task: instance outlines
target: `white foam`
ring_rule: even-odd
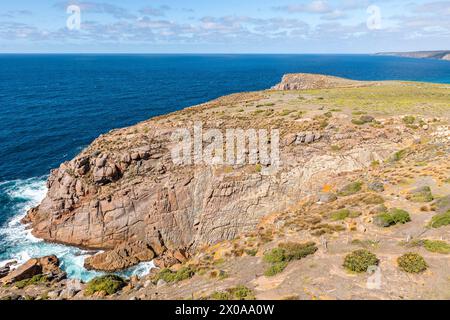
[[[34,257],[40,257],[48,255],[55,255],[61,260],[61,268],[67,273],[69,278],[76,278],[84,281],[88,281],[94,277],[103,274],[99,272],[89,271],[84,268],[84,259],[89,256],[89,252],[76,248],[62,245],[47,243],[34,237],[28,229],[20,222],[29,209],[39,204],[44,198],[47,192],[46,183],[46,177],[42,177],[24,180],[20,180],[1,182],[0,186],[8,196],[12,203],[17,202],[13,209],[15,214],[0,230],[0,240],[9,248],[6,257],[0,256],[0,258],[7,258],[0,262],[0,266],[12,261],[17,261],[19,265]],[[149,273],[151,269],[155,267],[152,261],[141,264],[119,274],[126,276],[136,275],[141,277]]]

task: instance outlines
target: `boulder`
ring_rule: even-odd
[[[378,181],[375,181],[368,184],[368,189],[372,191],[379,192],[384,192],[385,190],[384,185],[382,182]]]
[[[111,250],[86,258],[84,264],[85,268],[89,270],[96,270],[108,272],[113,272],[123,270],[136,265],[142,262],[150,261],[156,256],[150,244],[142,241],[138,241],[133,243],[124,243]]]
[[[33,276],[37,275],[42,274],[42,267],[39,263],[39,259],[31,259],[16,269],[11,272],[6,276],[1,279],[1,283],[4,284],[9,284],[26,279],[32,278]]]
[[[82,284],[80,280],[75,279],[71,279],[66,282],[65,288],[61,291],[60,296],[61,298],[66,299],[70,299],[76,296],[76,294],[83,290],[84,289],[84,285]]]
[[[337,196],[333,193],[328,192],[326,193],[321,193],[319,196],[319,202],[322,203],[329,203],[333,202],[337,200]]]
[[[60,263],[58,258],[54,255],[49,256],[43,257],[38,259],[38,262],[42,268],[42,273],[47,273],[58,274],[62,272],[59,266]]]
[[[1,279],[2,284],[9,284],[26,279],[32,278],[33,276],[41,274],[48,274],[52,275],[52,280],[61,280],[65,278],[65,274],[59,267],[59,259],[54,255],[38,258],[34,258],[29,260],[20,266],[16,269],[12,271],[6,276]]]
[[[8,275],[8,274],[10,270],[10,268],[8,267],[2,267],[4,268],[0,268],[0,278],[2,278]]]

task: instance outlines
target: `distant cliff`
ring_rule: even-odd
[[[440,51],[427,51],[405,52],[395,52],[377,53],[377,55],[393,56],[397,56],[414,58],[429,59],[433,59],[446,60],[450,61],[450,50],[444,50]]]

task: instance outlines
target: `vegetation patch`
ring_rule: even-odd
[[[170,270],[166,268],[162,270],[157,274],[156,279],[156,280],[160,280],[161,279],[168,283],[182,281],[190,278],[194,276],[195,272],[194,270],[189,267],[184,267],[179,270],[175,272]]]
[[[279,262],[273,263],[265,270],[264,275],[268,277],[270,277],[280,273],[283,272],[286,267],[287,267],[288,263],[287,261],[281,261],[283,262]]]
[[[450,244],[444,241],[434,240],[425,240],[423,245],[425,249],[431,252],[436,253],[445,254],[449,254],[450,252]]]
[[[126,284],[124,279],[116,275],[107,275],[103,276],[97,277],[88,282],[85,292],[87,295],[91,295],[97,292],[104,292],[108,295],[112,295],[122,289]]]
[[[406,125],[411,125],[415,123],[416,119],[414,116],[408,115],[410,116],[406,116],[402,118],[403,123],[408,124]]]
[[[48,278],[46,275],[40,274],[41,275],[36,275],[31,278],[22,280],[14,283],[14,286],[18,288],[18,289],[22,289],[30,285],[46,284],[44,283],[48,282]]]
[[[372,205],[383,204],[385,201],[383,197],[377,194],[371,193],[366,194],[361,200],[366,204]]]
[[[300,243],[296,243],[291,242],[279,244],[279,247],[273,249],[265,253],[263,260],[271,264],[265,272],[265,276],[272,276],[277,274],[283,271],[287,266],[289,262],[295,260],[299,260],[307,256],[315,253],[318,249],[314,242]]]
[[[368,123],[372,123],[374,120],[375,119],[371,116],[367,115],[362,115],[361,117],[352,119],[352,123],[356,125],[363,125]]]
[[[406,211],[401,209],[393,208],[388,212],[379,214],[374,219],[374,224],[380,227],[389,227],[398,224],[404,224],[411,221],[411,219],[410,214]]]
[[[400,268],[402,270],[409,273],[420,273],[425,271],[428,267],[427,263],[426,262],[423,257],[418,254],[414,253],[407,253],[400,257],[399,257],[397,261]]]
[[[397,162],[405,158],[407,154],[407,150],[404,149],[396,152],[390,157],[390,161],[393,162]]]
[[[211,294],[209,298],[212,300],[255,300],[255,295],[253,291],[247,287],[242,285],[236,287],[230,288],[224,291],[217,291]]]
[[[361,191],[362,187],[362,182],[357,181],[352,183],[351,183],[343,187],[338,193],[339,196],[349,196],[357,193]]]
[[[379,264],[379,260],[376,255],[365,249],[361,249],[352,252],[345,257],[343,266],[348,270],[354,272],[361,273],[367,271],[369,267],[373,266],[377,266]]]
[[[435,228],[439,228],[445,226],[450,225],[450,211],[446,211],[448,212],[440,214],[434,216],[431,221],[429,225],[430,227]]]
[[[347,209],[343,209],[335,212],[331,213],[330,218],[334,221],[344,220],[348,218],[356,218],[360,216],[361,216],[361,212],[353,211],[351,211]]]
[[[434,198],[431,192],[431,188],[429,186],[425,186],[414,190],[410,192],[408,196],[408,200],[419,203],[425,203],[430,202],[434,200]]]

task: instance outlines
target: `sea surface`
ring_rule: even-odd
[[[46,243],[34,238],[19,222],[28,209],[39,203],[46,194],[45,180],[50,170],[71,159],[98,136],[114,128],[129,126],[146,119],[197,104],[231,93],[266,89],[279,82],[283,74],[300,72],[319,73],[361,80],[403,80],[450,83],[450,62],[446,61],[363,55],[0,55],[0,266],[10,260],[25,261],[31,257],[55,254],[62,260],[62,268],[72,277],[87,280],[98,274],[83,269],[83,260],[88,253],[76,248]],[[124,274],[145,274],[154,265],[146,263],[129,270]]]

